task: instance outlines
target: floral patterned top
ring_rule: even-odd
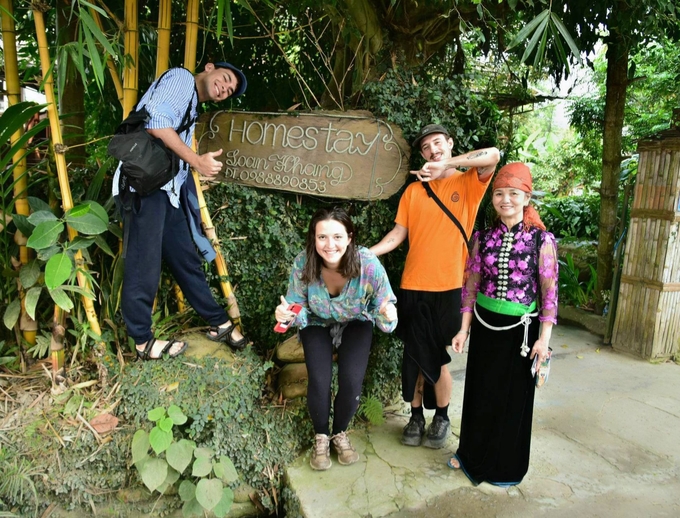
[[[495,227],[474,233],[472,251],[467,263],[464,283],[461,295],[461,312],[472,312],[478,291],[491,298],[529,305],[538,299],[539,280],[541,292],[539,320],[556,324],[558,271],[557,252],[555,238],[550,232],[543,231],[535,227],[525,230],[523,222],[518,223],[510,230],[500,221]]]
[[[361,263],[361,272],[360,277],[349,279],[338,296],[331,297],[322,278],[308,285],[302,282],[301,278],[306,259],[306,251],[301,252],[295,259],[290,276],[286,300],[290,303],[299,303],[303,308],[293,323],[301,329],[311,325],[328,327],[334,324],[356,320],[373,322],[383,332],[392,332],[396,327],[397,321],[389,321],[378,311],[385,301],[396,303],[396,299],[383,266],[374,254],[365,247],[357,247]]]

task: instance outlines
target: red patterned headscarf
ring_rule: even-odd
[[[519,189],[529,194],[532,194],[532,178],[530,170],[526,164],[519,162],[507,164],[500,169],[496,176],[493,186],[493,190],[500,188],[512,188]],[[530,203],[524,208],[523,219],[525,226],[532,227],[536,227],[546,231],[546,228],[537,212]]]

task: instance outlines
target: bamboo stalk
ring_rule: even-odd
[[[156,65],[156,79],[169,68],[169,56],[171,29],[171,17],[172,9],[171,0],[159,0],[158,38]]]
[[[63,145],[51,70],[51,64],[43,14],[40,10],[34,8],[33,12],[42,71],[44,88],[47,104],[47,109],[51,131],[51,136],[53,147],[62,202],[62,207],[65,212],[73,208],[73,202],[67,174],[67,168],[64,154],[58,150]],[[82,300],[86,315],[92,331],[96,336],[101,336],[101,330],[92,300],[83,295]],[[74,254],[75,263],[78,270],[76,276],[80,287],[88,291],[92,291],[88,281],[82,272],[87,266],[79,249]],[[99,339],[95,346],[95,352],[98,358],[102,359],[105,353],[105,343]],[[67,225],[68,236],[71,241],[77,237],[77,232]],[[100,363],[100,375],[105,385],[105,367]]]
[[[119,102],[123,105],[123,100],[124,96],[122,84],[115,64],[113,60],[113,57],[109,55],[107,58],[107,66],[115,88]],[[99,13],[95,9],[89,8],[89,11],[99,29],[103,32],[103,27]]]
[[[193,73],[196,67],[196,55],[198,31],[199,0],[187,0],[186,38],[184,61],[184,67]]]
[[[138,33],[138,23],[137,0],[125,0],[125,28],[124,32],[125,50],[125,54],[132,61],[125,63],[123,74],[123,119],[125,119],[134,108],[137,102],[138,88],[138,46],[139,42]]]
[[[15,27],[13,16],[13,6],[11,0],[0,0],[0,5],[5,10],[0,14],[1,20],[5,75],[8,104],[12,106],[21,102],[21,89],[19,77]],[[13,157],[14,200],[16,213],[25,216],[29,216],[30,212],[27,196],[28,183],[27,176],[26,145],[19,149]],[[37,322],[29,316],[25,309],[24,301],[25,295],[24,290],[19,281],[19,292],[21,303],[21,313],[19,321],[20,329],[25,340],[32,345],[36,344],[37,328]],[[19,248],[19,269],[31,260],[31,250],[26,246],[27,238],[17,229],[14,235],[14,240]],[[9,139],[14,146],[23,135],[24,131],[21,127]]]
[[[227,300],[227,311],[230,318],[242,333],[243,331],[238,304],[231,284],[228,280],[228,274],[227,263],[221,251],[219,243],[203,193],[198,172],[192,171],[193,180],[196,185],[197,195],[204,233],[213,244],[216,254],[215,263],[220,279],[220,285],[223,295]],[[184,66],[190,71],[195,73],[198,27],[198,10],[199,4],[198,0],[188,0],[187,9],[187,28]],[[194,137],[193,149],[197,150],[196,141]]]

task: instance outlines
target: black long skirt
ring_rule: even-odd
[[[530,451],[532,419],[535,389],[535,381],[531,374],[532,359],[520,356],[520,349],[524,334],[524,324],[506,331],[494,331],[485,327],[473,314],[467,363],[459,447],[456,452],[466,476],[476,485],[484,481],[492,484],[505,486],[519,484],[528,470]],[[495,313],[477,306],[478,313],[485,322],[496,327],[504,327],[517,323],[520,318]],[[539,323],[537,318],[532,318],[529,333],[528,347],[532,348],[538,337]]]

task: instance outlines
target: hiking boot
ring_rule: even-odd
[[[310,465],[313,470],[328,470],[332,465],[330,457],[330,446],[329,437],[324,434],[315,434],[315,441],[310,460]]]
[[[338,461],[341,465],[347,465],[355,463],[359,460],[359,455],[352,446],[345,431],[344,431],[337,434],[333,435],[331,439],[334,451],[337,453]]]
[[[432,422],[428,428],[425,438],[423,442],[423,446],[435,449],[438,449],[443,447],[448,437],[450,429],[450,422],[444,419],[443,417],[435,415]]]
[[[408,423],[403,429],[401,442],[405,445],[410,446],[420,446],[425,432],[425,418],[421,415],[412,415]]]

